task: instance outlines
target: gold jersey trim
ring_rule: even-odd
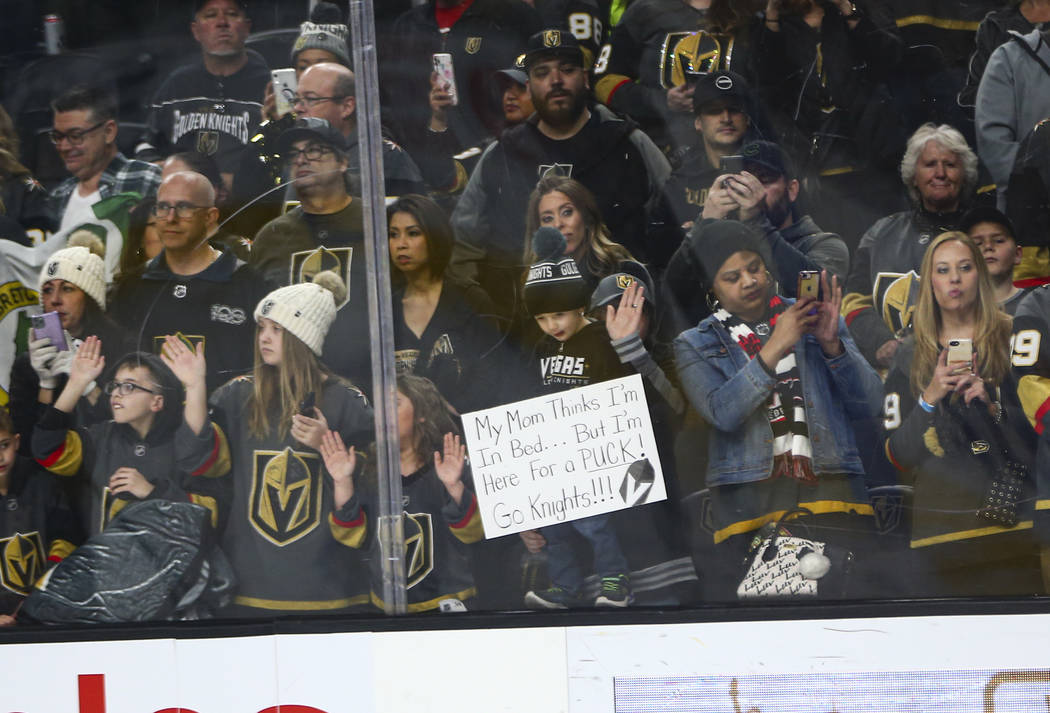
[[[737,522],[714,532],[713,537],[714,544],[718,544],[732,536],[756,530],[771,522],[777,522],[788,510],[779,510],[748,520]],[[859,515],[874,516],[874,510],[870,505],[830,500],[830,501],[800,502],[796,507],[809,509],[813,514],[846,513],[852,512]]]
[[[1018,522],[1015,526],[1008,528],[993,526],[953,532],[919,539],[911,541],[910,546],[913,549],[939,544],[1009,532],[1013,532],[1032,529],[1034,524],[1031,520]]]
[[[425,601],[407,604],[406,611],[409,613],[417,613],[434,609],[438,607],[441,601],[448,599],[456,599],[461,601],[468,598],[474,597],[477,593],[476,588],[472,586],[459,592],[442,595]],[[385,603],[380,596],[373,592],[370,596],[371,602],[373,605],[381,609],[385,609]]]
[[[295,600],[280,600],[241,596],[234,597],[234,603],[239,605],[256,608],[272,610],[311,611],[333,610],[369,603],[369,596],[364,594],[351,597],[332,600],[309,601]]]

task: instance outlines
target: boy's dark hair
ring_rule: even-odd
[[[5,406],[0,408],[0,433],[7,433],[13,435],[16,433],[12,417],[7,407]]]
[[[77,86],[64,92],[51,102],[51,108],[55,113],[79,110],[89,110],[96,121],[117,120],[117,98],[108,90],[99,87]]]
[[[179,380],[159,356],[145,352],[132,352],[124,356],[114,365],[109,373],[109,379],[115,379],[119,369],[143,367],[148,371],[160,395],[164,397],[164,405],[155,418],[150,430],[165,433],[173,433],[182,421],[182,407],[185,396],[184,388]]]

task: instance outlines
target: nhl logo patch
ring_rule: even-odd
[[[139,444],[134,447],[134,455],[138,457],[143,457],[146,453],[146,449],[143,444]]]
[[[186,285],[179,284],[175,286],[173,290],[173,297],[180,299],[184,298],[187,294],[187,289]]]
[[[561,46],[561,32],[558,30],[545,30],[543,33],[543,38],[544,46],[550,48]]]
[[[633,276],[625,274],[620,274],[616,276],[616,285],[618,289],[625,290],[635,282],[635,278]]]
[[[480,50],[483,37],[468,37],[465,43],[464,48],[468,54],[475,54]]]
[[[46,272],[49,277],[53,277],[57,273],[59,265],[57,261],[53,261],[48,264]]]
[[[263,316],[267,316],[271,312],[274,305],[274,300],[267,300],[262,306],[261,313]]]

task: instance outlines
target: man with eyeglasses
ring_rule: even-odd
[[[144,197],[153,196],[160,182],[160,168],[146,162],[128,159],[118,151],[117,98],[100,88],[75,87],[52,100],[53,126],[50,136],[61,159],[72,176],[61,183],[51,192],[49,204],[51,216],[62,232],[85,223],[98,222],[91,206],[106,198],[124,192],[134,192]]]
[[[195,151],[215,157],[227,189],[232,189],[234,176],[247,143],[256,132],[261,120],[261,98],[269,78],[269,70],[261,56],[246,49],[245,42],[252,27],[244,0],[195,0],[191,32],[203,51],[200,61],[181,67],[171,74],[158,89],[151,105],[147,131],[136,150],[136,156],[153,160],[176,151]]]
[[[344,136],[324,119],[308,117],[297,119],[292,127],[280,135],[278,152],[286,163],[286,170],[298,194],[300,205],[266,224],[256,235],[251,251],[250,264],[268,278],[282,285],[310,282],[316,273],[326,270],[336,271],[347,286],[347,299],[338,306],[337,316],[323,347],[322,359],[328,367],[364,390],[370,390],[371,380],[362,201],[348,192],[344,176],[348,163]]]
[[[122,280],[111,302],[110,316],[137,336],[137,350],[159,353],[165,335],[176,334],[189,344],[204,342],[208,369],[207,386],[209,392],[226,381],[251,371],[254,354],[254,325],[251,315],[256,305],[274,286],[227,248],[219,251],[207,241],[218,220],[214,188],[204,175],[185,171],[168,175],[161,184],[153,212],[163,251],[147,264],[142,274]]]

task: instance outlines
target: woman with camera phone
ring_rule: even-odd
[[[1035,483],[1028,471],[1034,457],[1035,435],[1019,405],[1010,369],[1011,318],[998,308],[986,266],[979,250],[966,234],[952,230],[935,237],[922,260],[918,303],[913,318],[914,334],[903,342],[886,382],[885,423],[889,436],[886,446],[888,460],[914,488],[910,542],[915,576],[910,578],[918,595],[1042,594],[1038,550],[1031,534]]]

